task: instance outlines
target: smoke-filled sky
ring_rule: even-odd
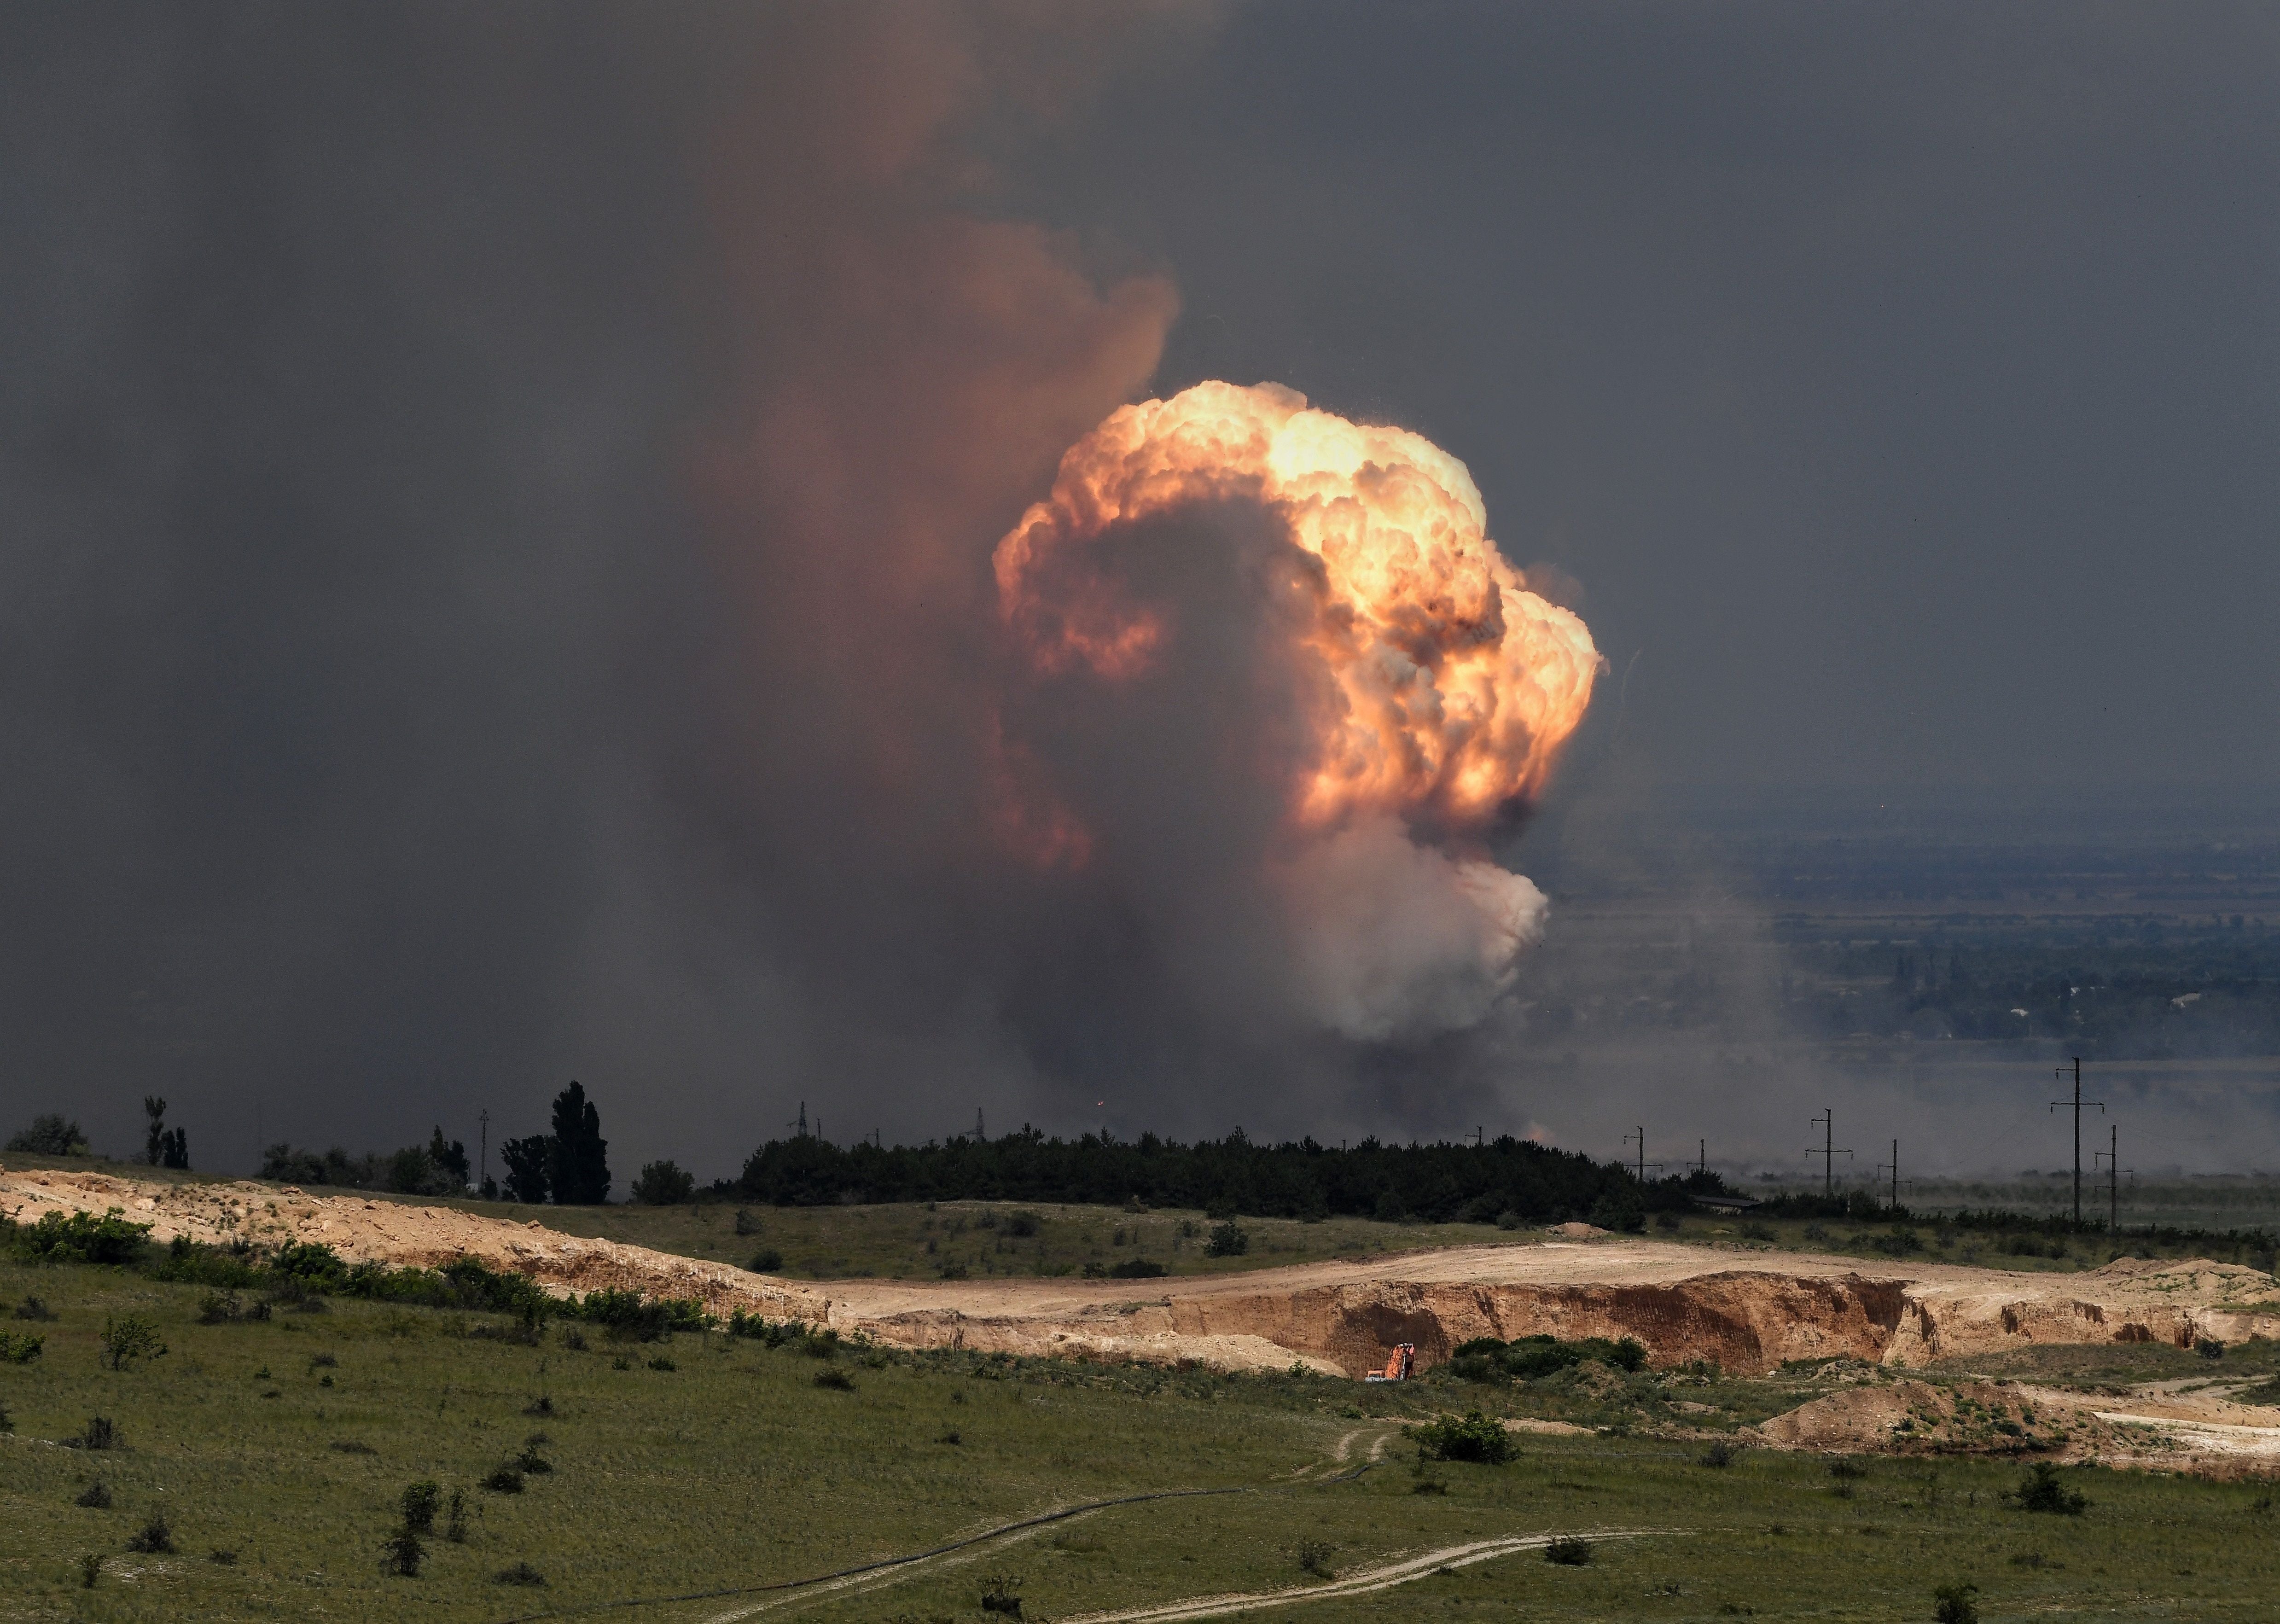
[[[1549,810],[1571,835],[1606,797],[1969,793],[1999,801],[2265,794],[2280,780],[2280,664],[2270,658],[2280,511],[2280,20],[2260,6],[1228,6],[68,5],[0,13],[0,1117],[63,1108],[121,1149],[149,1090],[169,1097],[201,1166],[248,1166],[258,1137],[358,1145],[537,1130],[545,1098],[574,1074],[599,1099],[620,1175],[656,1154],[718,1174],[805,1101],[832,1137],[927,1138],[971,1122],[1221,1133],[1452,1133],[1486,1118],[1612,1154],[1602,1124],[1514,1058],[1494,1005],[1537,919],[1504,868],[1531,871],[1526,801],[1459,811],[1447,777],[1325,824],[1300,807],[1328,714],[1362,691],[1325,657],[1337,584],[1254,495],[1122,524],[1073,591],[1136,594],[1177,632],[1134,682],[1044,671],[991,566],[1066,451],[1121,406],[1211,380],[1280,385],[1353,422],[1409,429],[1465,466],[1508,573],[1490,608],[1443,605],[1369,645],[1386,696],[1470,638],[1575,611],[1609,664]]]

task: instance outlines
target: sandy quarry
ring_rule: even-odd
[[[0,1210],[27,1224],[45,1211],[124,1209],[161,1240],[323,1242],[349,1260],[435,1266],[467,1255],[566,1292],[611,1287],[702,1299],[711,1310],[807,1320],[898,1345],[1278,1369],[1298,1362],[1325,1374],[1360,1376],[1397,1343],[1413,1343],[1426,1368],[1474,1335],[1635,1336],[1660,1367],[1708,1358],[1734,1372],[1769,1371],[1786,1360],[1845,1356],[1894,1369],[2032,1344],[2158,1340],[2176,1345],[2280,1336],[2274,1278],[2235,1265],[2121,1261],[2080,1274],[2007,1273],[1924,1261],[1863,1266],[1860,1260],[1607,1236],[1578,1226],[1509,1243],[1161,1281],[1041,1279],[947,1281],[859,1280],[795,1283],[666,1253],[444,1208],[250,1183],[150,1183],[92,1174],[0,1169]],[[2219,1383],[2140,1394],[2123,1398],[2045,1394],[2037,1415],[2060,1417],[2074,1453],[2176,1459],[2180,1452],[2280,1459],[2280,1413],[2229,1404]],[[1901,1379],[1838,1393],[1767,1424],[1766,1442],[1786,1447],[1906,1448],[1992,1423],[1995,1386],[1959,1416],[1958,1396]],[[2015,1416],[2023,1389],[1999,1389]]]

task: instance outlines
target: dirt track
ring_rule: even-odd
[[[2122,1261],[2082,1274],[2015,1274],[1924,1262],[1863,1267],[1856,1259],[1706,1248],[1637,1238],[1544,1239],[1206,1276],[1160,1280],[840,1281],[796,1284],[715,1264],[453,1210],[246,1183],[145,1183],[93,1174],[0,1171],[0,1210],[30,1222],[43,1210],[123,1207],[163,1241],[182,1233],[202,1241],[325,1242],[346,1258],[432,1266],[467,1255],[566,1291],[612,1287],[703,1300],[710,1309],[811,1320],[899,1345],[1277,1369],[1297,1361],[1324,1373],[1359,1376],[1397,1342],[1413,1342],[1426,1367],[1473,1335],[1636,1336],[1660,1366],[1706,1358],[1737,1373],[1768,1370],[1788,1359],[1846,1356],[1897,1366],[2030,1344],[2280,1336],[2280,1314],[2221,1312],[2219,1305],[2273,1298],[2272,1277],[2233,1265]]]

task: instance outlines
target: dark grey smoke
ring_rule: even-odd
[[[0,1130],[61,1109],[118,1150],[162,1092],[201,1166],[250,1166],[256,1136],[363,1146],[535,1132],[572,1075],[597,1099],[620,1180],[654,1154],[719,1174],[806,1100],[833,1138],[940,1135],[971,1119],[1195,1131],[1437,1133],[1537,1120],[1606,1151],[1621,1089],[1644,1090],[1777,1145],[1817,1081],[1753,1063],[1771,964],[1760,915],[1685,863],[1660,874],[1731,1000],[1730,1043],[1576,1059],[1523,1020],[1390,1044],[1351,1043],[1291,1017],[1244,887],[1264,806],[1226,750],[1277,750],[1279,669],[1228,702],[1198,666],[1136,714],[1016,685],[998,638],[987,557],[1065,446],[1123,399],[1208,376],[1290,382],[1331,409],[1403,422],[1469,459],[1509,556],[1574,577],[1614,670],[1550,831],[1514,838],[1514,867],[1594,875],[1659,859],[1621,821],[1678,783],[2268,784],[2278,776],[2268,392],[2276,357],[2274,170],[2274,26],[2258,8],[1929,10],[1321,7],[1229,12],[588,6],[17,6],[0,19]],[[1005,715],[1128,827],[1132,864],[1075,884],[1042,880],[988,839],[991,730]],[[1517,1001],[1622,995],[1633,949],[1557,904]],[[1229,614],[1217,674],[1243,671],[1262,622]],[[1225,608],[1206,554],[1165,589]]]

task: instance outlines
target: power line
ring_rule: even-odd
[[[1645,1169],[1649,1165],[1645,1157],[1645,1141],[1644,1128],[1642,1125],[1634,1134],[1624,1135],[1624,1143],[1629,1144],[1635,1141],[1638,1146],[1637,1170],[1637,1175],[1638,1182],[1643,1185],[1645,1181]],[[1664,1165],[1657,1161],[1652,1165],[1660,1172]]]

